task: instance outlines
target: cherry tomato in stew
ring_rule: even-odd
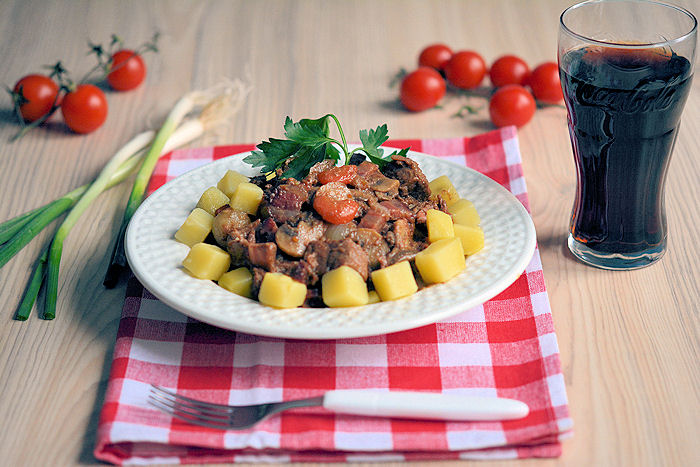
[[[497,127],[512,125],[520,127],[529,122],[535,113],[536,107],[535,100],[527,89],[519,85],[511,84],[499,88],[491,97],[489,103],[489,111],[492,123]]]
[[[107,81],[112,88],[119,91],[125,91],[133,89],[137,87],[144,81],[146,74],[146,68],[142,57],[130,50],[125,49],[115,52],[112,56],[111,72],[107,75]]]
[[[553,62],[546,62],[536,67],[533,71],[529,79],[529,84],[536,99],[546,103],[557,103],[563,100],[563,94],[560,82],[558,65]]]
[[[77,133],[89,133],[100,127],[106,121],[108,109],[106,97],[100,89],[91,84],[79,84],[75,90],[66,94],[61,105],[62,114],[65,122],[70,129]]]
[[[478,53],[471,51],[461,51],[454,54],[450,60],[445,66],[445,74],[448,81],[455,86],[462,89],[472,89],[478,87],[481,83],[486,73],[486,64],[483,58]]]
[[[333,167],[318,174],[318,181],[324,185],[331,182],[337,182],[345,184],[351,183],[355,178],[357,174],[357,166],[353,165],[345,165],[343,166]]]
[[[499,87],[510,84],[526,85],[530,72],[529,67],[525,61],[518,57],[513,55],[506,55],[497,59],[491,66],[489,73],[490,79],[494,87]]]
[[[357,214],[359,207],[358,203],[353,199],[350,190],[343,184],[339,182],[329,182],[318,189],[314,197],[313,206],[317,213],[326,221],[333,224],[344,224],[351,221]]]
[[[422,111],[434,107],[444,95],[446,90],[446,85],[444,80],[440,74],[434,69],[427,67],[421,67],[409,74],[402,80],[400,92],[400,99],[405,108],[411,111]]]
[[[438,70],[443,70],[445,65],[449,61],[453,54],[452,50],[446,44],[436,43],[428,46],[421,51],[418,61],[419,66],[424,66],[434,68]]]
[[[21,95],[19,111],[23,119],[28,122],[36,121],[51,111],[54,105],[58,105],[57,96],[60,87],[48,76],[37,74],[31,74],[21,78],[15,85],[12,92],[17,95]]]

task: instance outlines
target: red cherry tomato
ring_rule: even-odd
[[[526,62],[517,56],[511,55],[506,55],[497,59],[491,66],[489,73],[491,82],[495,87],[499,87],[510,84],[526,85],[527,80],[530,74],[530,69]]]
[[[444,69],[447,80],[456,87],[464,89],[472,89],[478,87],[481,83],[486,73],[486,64],[483,58],[478,53],[471,51],[461,51],[454,54],[448,63],[446,64]]]
[[[453,54],[452,50],[446,44],[436,43],[428,46],[421,51],[418,61],[419,66],[422,66],[434,68],[438,70],[443,70],[445,65],[451,58]]]
[[[318,174],[318,181],[324,185],[331,182],[337,182],[345,184],[353,182],[357,174],[357,166],[353,165],[342,165],[344,166],[333,167]]]
[[[30,122],[36,121],[47,114],[52,111],[54,104],[58,105],[57,96],[59,89],[58,85],[50,78],[46,76],[37,74],[31,74],[21,78],[14,86],[13,92],[22,96],[19,109],[22,117],[25,121]]]
[[[66,94],[61,105],[61,109],[64,120],[68,127],[75,132],[83,134],[92,132],[101,126],[105,121],[107,117],[108,107],[106,98],[103,92],[98,88],[91,84],[79,84],[75,90]]]
[[[446,90],[446,85],[444,80],[440,74],[434,69],[427,67],[421,67],[416,70],[405,77],[401,84],[400,95],[400,99],[405,108],[411,111],[422,111],[434,107],[444,95]]]
[[[527,89],[519,85],[511,84],[499,88],[491,97],[489,103],[489,111],[492,123],[497,127],[512,125],[520,127],[529,122],[535,113],[536,107],[535,99]]]
[[[354,219],[359,209],[359,205],[352,197],[350,190],[343,184],[339,182],[329,182],[318,189],[314,197],[313,206],[317,213],[326,221],[333,224],[344,224]]]
[[[125,49],[115,52],[112,56],[111,72],[107,75],[107,81],[112,88],[119,91],[125,91],[133,89],[137,87],[144,81],[146,74],[146,68],[142,57],[130,50]]]
[[[533,71],[529,79],[529,84],[536,99],[546,103],[557,103],[563,99],[563,94],[560,82],[558,65],[553,62],[546,62],[536,67]]]

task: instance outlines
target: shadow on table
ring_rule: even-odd
[[[568,260],[578,262],[580,261],[572,254],[567,245],[567,234],[565,231],[564,233],[555,235],[540,235],[538,232],[537,238],[537,242],[540,252],[547,251],[552,251],[556,254],[559,254]]]
[[[95,395],[94,403],[90,412],[78,457],[77,463],[81,465],[93,465],[100,462],[95,459],[93,453],[96,443],[98,424],[100,415],[104,402],[112,364],[115,340],[120,316],[121,316],[121,307],[120,305],[115,313],[114,320],[110,320],[110,324],[103,329],[103,333],[105,341],[109,341],[109,346],[103,362],[97,386],[94,391]],[[124,289],[119,287],[116,291],[116,293],[124,294]],[[109,327],[109,332],[104,332]]]
[[[96,215],[93,221],[101,224],[98,228],[108,241],[96,242],[81,254],[88,259],[82,269],[74,272],[77,276],[65,281],[63,292],[59,289],[59,303],[61,292],[72,298],[63,308],[76,315],[71,318],[78,326],[82,326],[92,341],[98,341],[105,352],[96,388],[88,388],[95,393],[92,409],[89,414],[81,448],[75,463],[82,465],[91,465],[100,464],[93,455],[97,434],[98,423],[105,397],[111,369],[115,343],[125,297],[126,281],[121,281],[114,289],[106,289],[102,283],[110,259],[112,246],[122,218],[123,209],[115,207],[111,212],[111,217],[100,218]],[[123,207],[120,202],[113,205]]]
[[[60,115],[60,111],[56,111],[48,121],[43,123],[36,128],[32,128],[29,132],[39,131],[48,132],[52,134],[58,134],[78,137],[82,136],[69,130],[67,126],[63,122]],[[14,137],[22,128],[18,121],[15,113],[12,108],[6,107],[0,107],[0,130],[8,128],[10,138]]]
[[[108,383],[108,379],[111,368],[114,348],[113,345],[104,360],[100,379],[98,383],[94,405],[89,417],[78,458],[77,463],[81,465],[93,465],[101,462],[95,459],[93,452],[95,448],[97,435],[98,424],[105,396]]]

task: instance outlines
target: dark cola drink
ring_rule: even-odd
[[[577,173],[577,189],[570,224],[569,246],[574,254],[599,266],[614,269],[625,269],[644,266],[659,258],[665,250],[667,232],[664,205],[664,185],[669,161],[678,132],[682,110],[690,89],[692,71],[689,61],[667,49],[640,50],[600,47],[586,47],[567,52],[560,60],[560,73],[568,115],[568,121]]]

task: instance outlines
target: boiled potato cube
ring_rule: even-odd
[[[416,255],[415,262],[417,268],[421,276],[426,283],[434,283],[445,282],[455,276],[465,268],[465,260],[461,242],[458,238],[442,239],[431,244],[427,248]]]
[[[200,208],[195,208],[189,215],[175,234],[175,239],[180,242],[190,247],[197,243],[201,243],[211,231],[214,218],[211,214]]]
[[[210,187],[202,194],[198,203],[197,207],[201,208],[213,216],[220,207],[229,203],[229,198],[221,191],[215,187]]]
[[[263,196],[263,190],[256,185],[248,182],[241,182],[238,186],[229,203],[233,209],[239,210],[247,213],[251,215],[255,215]]]
[[[456,224],[454,225],[455,237],[459,238],[462,244],[465,256],[473,255],[482,249],[484,245],[484,231],[478,226],[467,226]]]
[[[244,175],[232,170],[227,170],[226,174],[223,176],[217,184],[217,188],[225,194],[230,198],[232,197],[239,184],[244,182],[248,182],[249,178]]]
[[[348,266],[344,265],[325,273],[322,277],[322,297],[325,304],[330,307],[338,307],[359,306],[367,304],[368,300],[368,293],[366,283],[360,274],[354,269]]]
[[[260,286],[258,298],[262,304],[277,308],[292,308],[300,306],[304,303],[307,292],[307,288],[305,284],[295,281],[290,277],[281,273],[275,272],[267,272],[264,276]]]
[[[411,295],[417,291],[418,287],[414,277],[410,263],[407,261],[401,261],[385,268],[376,270],[371,273],[371,278],[377,293],[382,301],[394,300]]]
[[[428,183],[431,190],[431,199],[436,199],[439,194],[445,201],[448,206],[460,199],[459,195],[452,183],[446,175],[443,175]]]
[[[218,283],[220,286],[236,294],[249,298],[251,298],[252,274],[247,268],[243,267],[226,272],[219,278]]]
[[[214,245],[203,243],[198,243],[193,245],[183,262],[183,267],[194,276],[200,279],[217,280],[228,270],[231,259],[229,253]]]
[[[428,238],[430,243],[433,243],[439,240],[447,238],[451,238],[455,236],[452,217],[448,214],[439,210],[433,209],[429,209],[427,212],[427,222]]]
[[[460,199],[449,206],[448,210],[452,216],[455,224],[470,226],[478,226],[480,223],[480,218],[477,211],[472,202],[465,199]]]

